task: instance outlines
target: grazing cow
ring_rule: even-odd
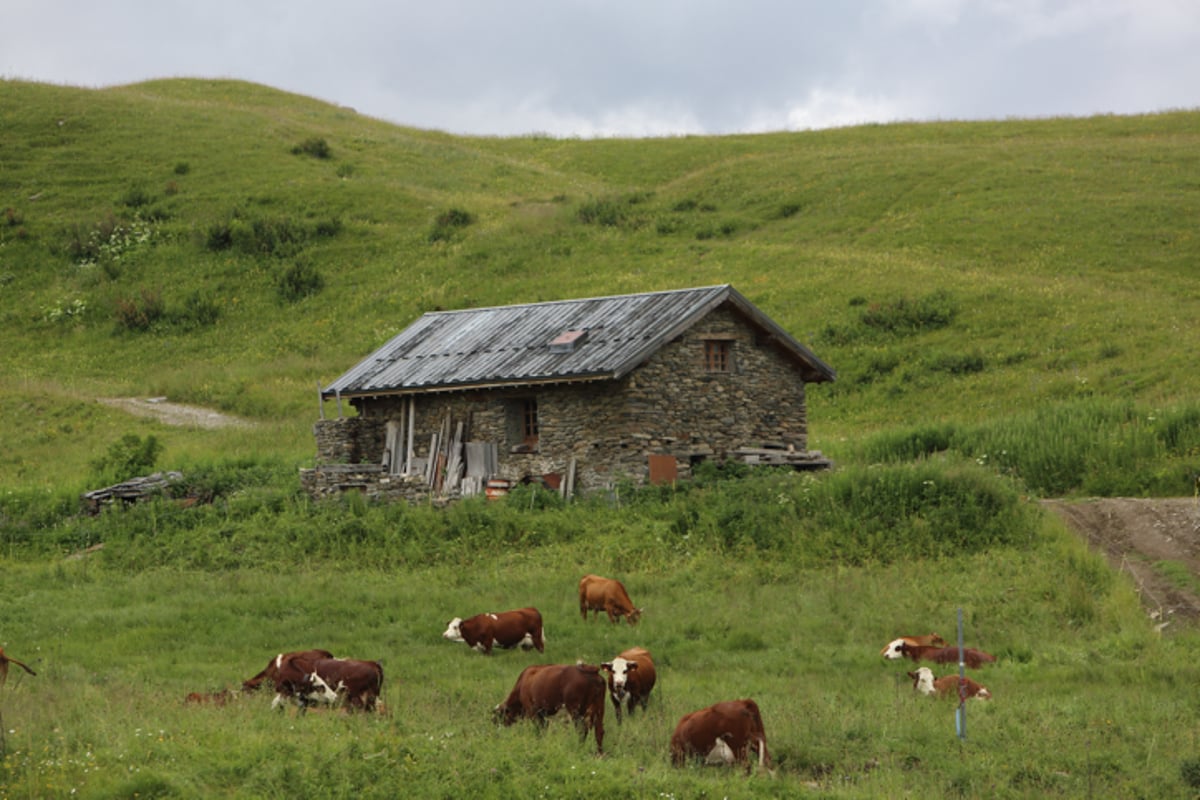
[[[242,687],[244,692],[252,692],[258,690],[265,681],[270,681],[273,687],[278,687],[280,683],[280,670],[285,661],[300,659],[310,662],[322,658],[331,658],[333,654],[328,651],[319,649],[296,651],[279,654],[269,662],[265,668],[256,675],[244,681]]]
[[[543,653],[545,641],[542,616],[536,608],[528,607],[496,614],[490,613],[479,614],[465,620],[457,617],[450,621],[443,637],[451,641],[466,643],[472,648],[486,654],[491,654],[493,645],[508,649],[518,646],[526,650],[534,648]]]
[[[494,708],[493,717],[507,727],[520,718],[532,719],[544,729],[550,717],[564,707],[581,732],[582,740],[586,740],[589,730],[594,730],[597,752],[601,754],[604,731],[603,722],[605,706],[606,683],[597,666],[579,663],[569,664],[530,665],[522,671],[507,698]]]
[[[670,741],[671,758],[674,765],[681,766],[690,758],[704,758],[707,763],[723,764],[746,763],[748,772],[752,765],[748,757],[749,749],[757,750],[759,766],[769,767],[770,761],[762,718],[757,704],[751,698],[717,703],[704,709],[688,713],[680,719]]]
[[[599,667],[607,673],[607,684],[618,723],[622,722],[622,702],[627,700],[627,711],[631,716],[635,707],[640,704],[645,712],[649,695],[656,682],[656,670],[650,652],[641,647],[633,647],[622,652],[610,662],[602,663]]]
[[[903,636],[893,640],[886,645],[881,652],[881,656],[886,659],[896,660],[904,657],[900,647],[901,643],[911,646],[929,646],[944,647],[948,645],[942,637],[935,633],[926,635],[918,636]]]
[[[623,615],[631,626],[636,624],[642,613],[642,609],[634,607],[624,586],[620,581],[589,574],[584,576],[579,582],[579,604],[582,617],[587,620],[589,610],[593,612],[593,620],[600,610],[606,612],[610,622],[615,624]]]
[[[10,663],[15,664],[32,676],[36,676],[36,672],[32,670],[29,666],[22,662],[5,654],[2,647],[0,647],[0,686],[3,686],[7,681],[9,667]]]
[[[915,662],[924,660],[939,664],[958,663],[959,659],[959,648],[955,646],[944,647],[928,646],[912,646],[903,643],[900,648],[901,654]],[[962,652],[964,665],[973,669],[981,667],[985,663],[992,663],[996,661],[996,657],[983,651],[972,648],[964,648]]]
[[[302,707],[322,703],[331,706],[344,706],[352,710],[374,711],[380,694],[383,681],[383,671],[379,662],[340,658],[321,658],[311,663],[306,675],[296,684],[295,696]]]
[[[942,697],[959,697],[960,679],[959,675],[948,675],[935,679],[931,670],[926,667],[920,667],[915,671],[906,673],[914,682],[914,690],[924,695]],[[975,698],[984,699],[991,699],[990,690],[973,680],[965,676],[961,678],[963,699]]]

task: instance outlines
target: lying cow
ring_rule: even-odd
[[[901,644],[900,649],[901,655],[915,662],[926,661],[940,664],[959,663],[959,650],[957,646],[942,647]],[[979,668],[985,663],[992,663],[996,662],[996,657],[983,651],[973,648],[962,648],[962,660],[966,667]]]
[[[281,666],[284,662],[299,659],[309,662],[322,658],[331,658],[333,654],[328,651],[319,649],[301,651],[295,651],[279,654],[269,662],[265,668],[253,677],[244,681],[242,687],[244,692],[253,692],[258,690],[264,682],[270,682],[273,687],[278,687]]]
[[[650,652],[641,647],[634,647],[624,651],[610,662],[602,663],[599,668],[607,673],[607,684],[618,723],[622,721],[622,701],[626,702],[628,712],[631,716],[635,707],[640,704],[645,712],[647,706],[649,695],[656,682],[656,670]]]
[[[986,700],[991,698],[991,694],[988,689],[970,678],[964,676],[960,679],[959,675],[948,675],[935,679],[931,670],[926,667],[920,667],[915,671],[906,673],[914,682],[914,690],[922,695],[942,697],[960,697],[960,681],[962,686],[961,699],[977,698]]]
[[[527,666],[520,674],[508,697],[494,709],[493,717],[507,727],[522,718],[534,720],[540,727],[546,727],[549,718],[564,708],[580,730],[582,739],[586,740],[589,730],[593,729],[598,753],[602,753],[606,684],[598,667],[580,663],[562,665],[556,664]]]
[[[593,620],[600,611],[605,611],[611,623],[617,623],[620,617],[624,617],[630,625],[637,624],[643,610],[634,606],[624,586],[620,581],[589,574],[584,576],[579,582],[579,602],[581,614],[584,620],[588,620],[588,611],[593,611]]]
[[[465,620],[457,617],[450,621],[442,637],[451,641],[467,643],[469,647],[486,654],[491,654],[493,645],[508,649],[518,646],[526,650],[534,648],[544,653],[544,633],[542,616],[536,608],[528,607],[507,612],[478,614]]]
[[[680,719],[670,741],[670,748],[673,765],[680,766],[693,758],[703,758],[706,763],[715,764],[745,763],[749,772],[751,765],[748,756],[750,750],[757,750],[759,766],[769,767],[770,761],[762,718],[757,704],[751,698],[717,703],[704,709],[688,713]]]
[[[947,642],[935,632],[927,635],[915,636],[904,636],[893,640],[886,645],[881,652],[881,656],[886,659],[896,660],[904,657],[900,645],[943,647],[947,646]]]
[[[353,659],[333,658],[322,658],[313,662],[306,676],[297,683],[296,696],[302,706],[324,704],[333,707],[345,707],[352,710],[374,711],[381,692],[383,680],[383,670],[378,662]]]

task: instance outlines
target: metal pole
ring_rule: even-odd
[[[957,611],[957,630],[958,636],[959,670],[958,692],[959,704],[956,712],[957,734],[960,739],[965,741],[967,733],[966,707],[965,703],[966,695],[963,625],[963,616],[961,606]]]

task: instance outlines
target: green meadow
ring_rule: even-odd
[[[876,125],[817,132],[640,140],[464,137],[398,126],[266,87],[231,81],[165,80],[100,90],[0,81],[0,646],[39,673],[12,668],[0,693],[0,797],[1159,797],[1200,794],[1200,639],[1183,620],[1156,634],[1131,584],[1035,506],[1037,497],[1193,496],[1200,467],[1200,381],[1193,328],[1200,299],[1200,111],[1121,117]],[[729,283],[839,371],[836,383],[809,388],[810,445],[838,462],[828,474],[706,469],[693,485],[647,489],[626,485],[572,502],[524,489],[499,502],[467,501],[446,508],[377,506],[353,497],[318,505],[299,493],[297,469],[312,465],[318,384],[327,383],[425,311]],[[661,678],[646,715],[607,723],[603,758],[564,722],[497,728],[489,717],[526,663],[606,660],[637,643],[654,653]],[[236,687],[281,650],[314,647],[384,663],[386,714],[272,712],[268,695],[247,695],[224,707],[185,705],[186,693]],[[666,743],[681,714],[735,696],[759,701],[774,762],[771,772],[670,766]],[[968,707],[965,739],[955,731],[954,703],[914,696],[903,665],[878,654],[892,637],[934,630],[951,639],[961,608],[967,642],[999,657],[975,675],[996,697]],[[479,655],[439,637],[450,617],[533,604],[547,619],[547,652]],[[210,502],[183,509],[169,497],[92,517],[81,512],[80,493],[152,469],[173,469]],[[637,628],[580,620],[574,587],[586,571],[620,577],[646,614]],[[248,426],[215,430],[161,425],[98,402],[117,397],[164,397],[242,417]]]

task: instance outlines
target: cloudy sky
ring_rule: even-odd
[[[243,79],[337,103],[394,123],[466,134],[624,137],[802,130],[876,122],[1125,114],[1200,107],[1200,0],[322,0],[102,0],[5,0],[0,19],[0,77],[98,88],[169,76]]]

